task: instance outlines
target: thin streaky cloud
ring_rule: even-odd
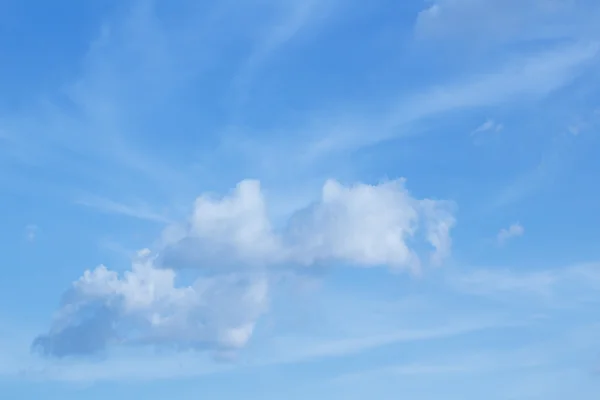
[[[233,79],[232,86],[237,93],[237,101],[238,105],[246,101],[252,82],[254,76],[263,64],[267,62],[269,57],[275,54],[278,50],[283,48],[286,44],[305,31],[315,26],[318,21],[323,19],[323,16],[331,12],[337,0],[305,0],[303,1],[294,1],[282,3],[279,7],[279,12],[283,14],[283,18],[277,20],[267,31],[263,39],[258,41],[253,52],[241,67]]]
[[[215,364],[208,360],[200,357],[194,352],[186,352],[177,354],[149,355],[130,357],[114,357],[103,363],[80,362],[76,363],[65,361],[44,366],[36,363],[21,368],[19,374],[21,379],[64,382],[105,382],[167,380],[197,377],[216,374],[224,374],[258,369],[262,368],[318,362],[327,359],[335,359],[358,355],[385,346],[437,340],[501,328],[520,327],[522,323],[510,323],[489,320],[484,321],[418,330],[399,330],[395,332],[363,337],[314,341],[307,342],[303,340],[284,338],[274,338],[260,357],[255,358],[251,357],[242,363],[222,364]],[[15,373],[15,368],[9,368],[5,371],[0,371],[0,375],[9,376]]]
[[[507,360],[506,354],[489,352],[491,354],[481,354],[481,352],[470,357],[462,354],[451,360],[445,360],[426,362],[417,362],[402,364],[398,364],[370,370],[342,375],[334,379],[334,382],[342,384],[354,381],[358,379],[363,379],[383,377],[423,377],[439,375],[440,376],[452,376],[456,378],[467,376],[473,376],[483,374],[496,373],[505,370],[516,370],[526,371],[527,369],[539,367],[548,361],[541,357],[534,358],[530,357],[522,357],[517,359]]]
[[[599,47],[596,43],[575,43],[532,55],[523,56],[511,60],[496,70],[481,72],[464,81],[428,88],[396,100],[384,102],[380,109],[385,110],[377,113],[364,114],[359,111],[315,112],[307,121],[305,125],[292,130],[293,134],[283,136],[273,135],[286,139],[255,141],[248,137],[243,140],[223,137],[226,142],[235,146],[235,150],[252,162],[254,166],[279,164],[277,171],[288,174],[290,170],[297,170],[298,162],[310,169],[334,155],[349,154],[359,149],[414,132],[414,125],[422,120],[442,116],[448,113],[501,105],[513,101],[517,104],[537,100],[568,84],[586,68],[597,55]]]
[[[539,40],[573,40],[597,35],[596,21],[600,10],[595,3],[584,0],[561,1],[545,0],[489,0],[481,1],[459,0],[433,0],[428,7],[419,13],[415,25],[415,35],[420,39],[441,40],[447,43],[457,39],[457,43],[483,43],[490,44],[515,43]]]
[[[592,294],[600,288],[600,263],[592,262],[557,268],[549,268],[538,270],[520,270],[512,268],[479,268],[450,276],[446,283],[452,289],[464,294],[486,297],[512,302],[524,297],[533,300],[538,300],[534,303],[529,302],[530,305],[560,307],[570,306],[581,301],[587,301]],[[566,292],[575,294],[566,299],[560,295]]]
[[[559,135],[555,137],[547,148],[543,151],[539,161],[535,162],[531,168],[525,170],[517,175],[513,180],[498,191],[493,198],[486,202],[482,210],[488,212],[493,212],[497,209],[514,205],[527,198],[531,197],[541,190],[555,184],[558,178],[562,177],[574,164],[576,159],[574,151],[577,145],[576,138],[571,138]]]
[[[387,107],[388,111],[375,115],[341,115],[325,118],[326,125],[312,126],[310,130],[317,138],[307,140],[306,135],[299,134],[305,144],[303,157],[311,161],[341,151],[351,151],[396,137],[408,131],[402,128],[426,118],[438,117],[446,113],[499,105],[513,100],[517,104],[542,98],[571,82],[597,56],[599,47],[596,43],[576,43],[529,56],[525,56],[511,61],[494,71],[483,72],[463,82],[434,87],[417,94],[401,99]]]
[[[529,370],[551,365],[561,359],[570,356],[574,353],[588,350],[595,346],[595,338],[592,334],[598,331],[598,326],[587,326],[572,328],[554,338],[539,340],[529,344],[504,350],[482,347],[476,344],[472,344],[465,346],[458,351],[451,351],[446,355],[437,354],[430,356],[425,360],[393,364],[340,375],[333,380],[338,383],[345,383],[358,379],[378,378],[383,376],[392,377],[406,376],[427,377],[436,375],[449,376],[472,376],[484,374],[493,374],[503,371],[511,371],[518,370],[525,374]]]
[[[325,341],[313,343],[304,343],[293,340],[274,341],[275,347],[283,347],[287,349],[294,348],[293,352],[286,351],[288,354],[270,360],[260,361],[261,364],[291,364],[314,361],[325,358],[335,358],[359,354],[373,349],[396,344],[435,340],[464,335],[472,333],[496,329],[522,326],[523,322],[501,320],[499,319],[493,320],[489,318],[485,320],[473,321],[463,323],[457,322],[453,326],[437,327],[426,329],[409,329],[364,337]]]
[[[165,215],[152,210],[146,205],[133,205],[121,203],[110,199],[94,196],[86,196],[75,200],[75,204],[97,210],[104,213],[120,215],[137,219],[168,224],[173,221]]]

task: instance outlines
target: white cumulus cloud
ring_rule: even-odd
[[[389,181],[377,185],[357,184],[345,186],[334,180],[329,180],[324,184],[320,199],[308,206],[293,213],[283,228],[275,230],[268,217],[266,201],[258,181],[247,180],[241,182],[228,196],[219,198],[204,195],[197,198],[191,220],[183,227],[171,227],[164,243],[164,250],[167,262],[178,263],[183,259],[190,265],[201,265],[209,261],[265,265],[284,263],[309,265],[324,262],[338,262],[361,266],[384,266],[414,269],[419,268],[421,258],[412,245],[421,242],[428,243],[433,250],[431,256],[437,263],[447,256],[451,245],[450,230],[455,222],[449,202],[413,198],[404,186],[404,180]]]
[[[34,342],[33,346],[44,354],[61,357],[71,355],[79,355],[99,352],[115,344],[133,345],[146,344],[213,350],[222,355],[244,346],[252,334],[257,319],[265,311],[268,304],[268,281],[264,276],[255,274],[229,274],[216,277],[200,277],[188,286],[176,286],[176,273],[170,269],[162,269],[155,266],[153,256],[143,253],[132,264],[132,269],[121,275],[103,266],[85,272],[82,277],[75,281],[65,295],[62,306],[55,318],[48,334],[40,335]]]
[[[202,195],[196,199],[189,221],[169,227],[154,252],[147,250],[140,252],[132,264],[132,268],[121,275],[103,266],[84,273],[64,295],[62,305],[48,332],[35,340],[34,345],[42,354],[56,356],[82,355],[104,351],[112,345],[134,345],[145,344],[212,351],[219,356],[230,356],[247,344],[261,315],[266,312],[269,304],[270,267],[278,265],[302,266],[329,263],[368,267],[383,266],[417,272],[423,262],[421,253],[426,249],[432,263],[440,263],[451,251],[450,231],[455,222],[449,202],[412,198],[401,179],[376,185],[358,184],[345,186],[333,180],[326,181],[319,200],[293,213],[286,225],[276,229],[269,219],[266,199],[258,181],[244,180],[225,197]],[[178,284],[177,274],[187,267],[197,276],[189,285]],[[217,269],[215,274],[205,273],[209,267]]]

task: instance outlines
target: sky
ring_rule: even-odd
[[[0,394],[11,399],[282,399],[540,400],[595,399],[600,388],[600,186],[600,4],[593,0],[224,0],[218,1],[164,0],[0,0]]]

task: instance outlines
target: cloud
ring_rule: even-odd
[[[521,324],[511,323],[497,319],[486,318],[475,321],[454,321],[449,325],[439,326],[421,329],[401,329],[381,334],[335,340],[323,340],[310,343],[305,343],[289,340],[276,342],[275,346],[283,344],[286,349],[285,354],[272,360],[266,360],[261,363],[278,365],[291,363],[308,362],[318,359],[340,357],[359,354],[373,349],[396,344],[438,340],[452,337],[501,328],[511,328]]]
[[[551,136],[550,141],[542,149],[539,159],[528,168],[521,172],[506,185],[494,194],[484,207],[485,212],[495,212],[497,208],[509,206],[535,194],[539,190],[555,185],[557,181],[566,179],[575,169],[580,159],[585,142],[570,134],[559,131],[559,134]],[[593,120],[590,121],[588,126],[592,126]]]
[[[158,249],[168,255],[157,264],[157,257],[148,250],[139,254],[132,264],[132,269],[121,275],[102,266],[84,273],[64,295],[62,305],[48,333],[38,337],[32,346],[43,354],[58,357],[102,352],[114,345],[146,344],[210,350],[218,355],[229,354],[245,346],[252,334],[258,319],[268,309],[269,279],[264,267],[276,265],[313,265],[321,263],[338,263],[361,266],[381,266],[418,271],[421,263],[420,254],[413,246],[419,243],[428,244],[432,249],[432,261],[438,263],[448,256],[450,249],[450,231],[455,221],[446,202],[414,199],[405,188],[403,180],[385,182],[378,185],[359,184],[344,186],[333,180],[325,182],[320,200],[293,214],[286,226],[276,230],[268,220],[266,202],[258,181],[241,181],[228,196],[220,197],[205,194],[197,198],[189,222],[166,229]],[[177,272],[169,265],[174,265],[179,269],[192,267],[199,276],[190,286],[176,286]],[[219,273],[210,278],[198,271],[221,267]],[[221,268],[226,265],[235,266],[229,273]]]
[[[518,223],[512,223],[508,228],[504,228],[500,230],[497,236],[497,240],[500,245],[505,244],[509,239],[521,236],[524,234],[524,229],[522,225]]]
[[[451,376],[457,378],[461,377],[494,373],[505,371],[523,370],[532,369],[548,363],[548,348],[540,349],[534,347],[513,351],[475,351],[471,349],[465,349],[460,353],[442,360],[438,359],[429,361],[411,362],[400,364],[395,364],[359,372],[344,374],[336,378],[334,382],[343,383],[355,382],[363,379],[385,377],[397,378],[410,376],[414,377]]]
[[[540,98],[559,88],[573,79],[577,75],[580,68],[594,59],[598,53],[599,46],[595,43],[576,43],[557,47],[537,53],[519,57],[505,64],[495,71],[480,74],[476,74],[467,81],[448,86],[435,88],[420,95],[412,102],[407,102],[406,108],[413,111],[408,115],[423,116],[466,108],[498,105],[510,100],[517,100],[517,96],[523,96],[530,99]]]
[[[111,344],[131,345],[150,344],[187,349],[191,348],[213,350],[217,355],[224,354],[244,346],[252,334],[257,319],[265,311],[268,304],[268,282],[266,278],[252,274],[231,274],[208,278],[198,278],[190,286],[176,286],[176,273],[169,269],[159,269],[154,264],[154,259],[146,252],[142,252],[132,265],[132,269],[121,275],[102,266],[84,273],[64,295],[62,305],[48,333],[37,337],[33,343],[33,348],[45,355],[60,357],[91,354],[105,351]]]
[[[386,102],[381,106],[382,112],[368,115],[358,112],[337,114],[333,113],[310,123],[306,130],[312,133],[308,136],[302,132],[295,132],[294,137],[300,138],[303,142],[277,143],[277,152],[268,144],[264,147],[251,145],[252,156],[258,159],[281,157],[281,149],[285,148],[286,159],[276,161],[283,162],[293,160],[295,166],[299,161],[311,166],[317,160],[329,159],[332,155],[351,152],[408,133],[406,128],[425,119],[440,117],[449,113],[495,106],[511,106],[542,99],[568,84],[597,58],[599,46],[594,42],[576,42],[554,46],[531,54],[514,56],[501,65],[471,72],[468,76],[442,85],[420,89],[418,93],[408,94]]]
[[[385,322],[382,326],[375,322],[367,323],[374,308],[357,300],[352,315],[357,319],[349,326],[350,330],[336,328],[325,337],[315,336],[314,326],[309,327],[306,333],[295,331],[288,334],[280,332],[264,336],[265,326],[258,327],[256,334],[257,340],[244,350],[242,363],[215,363],[197,353],[196,349],[177,347],[178,351],[158,351],[138,345],[117,349],[101,362],[88,361],[70,357],[49,360],[36,358],[24,361],[22,357],[14,357],[8,360],[16,365],[0,372],[0,376],[14,374],[18,371],[21,379],[79,382],[150,380],[188,378],[209,374],[246,371],[252,369],[279,367],[308,363],[318,363],[323,361],[349,357],[360,357],[383,347],[399,347],[422,343],[436,343],[460,338],[466,335],[492,333],[499,329],[517,329],[523,326],[522,322],[516,322],[489,313],[476,315],[453,314],[448,320],[443,317],[429,322],[415,321],[393,304],[385,315]],[[275,301],[274,296],[279,279],[270,279],[269,302]],[[232,358],[236,353],[223,350],[215,356]],[[331,310],[336,314],[345,312],[337,307]],[[357,320],[361,326],[359,332],[354,331]],[[331,323],[329,315],[324,323]],[[0,348],[4,344],[11,345],[0,340]],[[438,310],[447,316],[447,311]],[[399,315],[403,316],[401,321],[397,320]]]
[[[256,70],[277,50],[324,15],[320,13],[326,2],[222,1],[199,5],[189,2],[173,8],[165,15],[160,1],[126,1],[127,6],[114,8],[85,53],[65,62],[80,65],[79,74],[53,87],[52,95],[26,102],[16,113],[2,116],[0,129],[7,137],[11,159],[17,166],[23,166],[25,159],[38,165],[64,171],[70,185],[93,183],[95,190],[116,192],[121,195],[142,190],[168,202],[175,201],[173,197],[190,195],[188,189],[198,183],[198,177],[190,165],[197,160],[197,150],[208,147],[205,140],[213,144],[219,139],[208,135],[187,135],[189,154],[176,147],[172,138],[157,147],[149,137],[162,137],[165,130],[172,131],[171,111],[177,110],[179,131],[220,131],[230,120],[232,101],[221,102],[220,96],[226,91],[236,73],[243,76],[243,85],[250,85]],[[200,117],[194,101],[190,102],[188,88],[195,85],[216,87],[217,94],[206,92],[226,120],[216,119],[217,127],[208,124]],[[98,209],[121,209],[124,214],[135,215],[137,211],[105,204]],[[140,218],[158,219],[143,211]],[[169,136],[177,138],[177,132]]]
[[[149,2],[136,2],[127,14],[107,25],[82,59],[82,74],[66,84],[69,108],[62,103],[47,102],[45,107],[33,107],[18,117],[3,118],[7,129],[29,153],[41,165],[52,164],[70,177],[73,185],[94,182],[94,190],[112,199],[115,191],[121,196],[142,190],[169,203],[176,196],[191,198],[190,189],[200,181],[216,179],[209,173],[199,178],[189,165],[199,148],[211,149],[203,161],[208,172],[231,154],[226,146],[216,148],[202,141],[209,136],[192,135],[199,140],[186,146],[187,153],[170,147],[176,140],[168,140],[160,149],[152,148],[152,137],[160,137],[166,121],[162,117],[188,95],[185,88],[210,81],[210,87],[231,83],[230,66],[242,76],[253,76],[255,69],[297,35],[325,20],[329,21],[330,11],[338,2],[252,2],[236,7],[227,2],[200,13],[196,11],[172,16],[178,24],[164,23]],[[331,162],[336,154],[349,152],[403,134],[407,125],[448,112],[539,98],[568,83],[595,54],[595,47],[578,42],[526,57],[521,55],[510,62],[476,71],[474,75],[416,91],[412,94],[381,101],[381,106],[364,108],[383,110],[375,113],[355,112],[363,103],[336,114],[333,110],[313,111],[296,119],[298,114],[281,113],[284,123],[265,134],[264,127],[241,126],[239,142],[251,160],[246,164],[237,157],[223,173],[233,177],[228,183],[241,179],[247,165],[254,170],[252,175],[264,179],[274,176],[279,181],[288,180],[291,173],[308,175],[322,165],[313,161]],[[199,130],[225,132],[228,126],[205,126],[186,100],[181,105],[177,115],[183,118],[178,123]],[[139,212],[126,203],[113,207],[98,207],[150,219],[161,219],[160,213]],[[249,20],[246,10],[258,4],[265,19]],[[212,67],[225,72],[216,74],[227,82],[215,81]],[[221,137],[206,139],[211,143],[228,141]],[[251,136],[261,142],[254,146],[248,143]],[[299,128],[289,127],[291,117]],[[256,36],[265,39],[250,43]],[[227,125],[230,120],[214,122]],[[254,129],[264,131],[254,136]],[[302,162],[306,169],[296,167]]]
[[[282,245],[274,233],[267,215],[266,203],[258,181],[246,180],[239,183],[229,196],[220,198],[209,195],[202,195],[196,199],[191,217],[184,230],[173,237],[166,237],[166,252],[185,253],[214,261],[225,258],[231,261],[247,264],[275,263],[284,257]]]
[[[192,216],[188,224],[164,240],[165,262],[181,256],[188,258],[188,262],[202,265],[202,261],[215,260],[257,265],[291,263],[310,265],[325,262],[338,262],[362,266],[385,266],[418,270],[422,257],[410,246],[411,241],[428,243],[433,249],[431,256],[433,262],[440,263],[449,253],[451,244],[450,231],[455,222],[452,212],[452,204],[448,202],[413,198],[404,187],[404,180],[389,181],[376,185],[359,184],[344,186],[333,180],[327,181],[321,190],[321,198],[309,206],[293,213],[284,227],[277,232],[268,219],[267,206],[258,181],[245,180],[239,183],[234,191],[227,197],[217,198],[204,195],[197,198]]]
[[[419,13],[415,26],[416,37],[442,40],[463,39],[470,41],[481,40],[499,42],[582,38],[598,32],[593,22],[600,12],[595,2],[584,0],[565,1],[545,0],[433,0],[431,5]]]
[[[150,209],[147,205],[143,204],[130,205],[117,202],[113,200],[103,198],[94,196],[86,196],[75,201],[76,204],[96,209],[104,213],[120,215],[148,221],[163,223],[168,223],[172,221],[167,217]]]
[[[337,4],[337,0],[306,0],[302,1],[291,1],[277,4],[276,10],[277,14],[281,14],[277,21],[269,26],[262,40],[258,41],[253,52],[245,61],[233,80],[233,87],[237,89],[240,100],[245,100],[253,77],[261,65],[265,63],[268,58],[282,48],[289,42],[308,29],[317,25],[319,21],[323,21],[333,10]]]
[[[79,65],[80,74],[56,85],[49,96],[46,91],[29,99],[18,111],[10,115],[3,115],[2,123],[13,136],[14,153],[25,155],[15,160],[19,167],[25,161],[59,172],[69,186],[86,186],[90,181],[95,189],[108,187],[120,193],[144,187],[148,192],[173,193],[174,189],[190,185],[184,167],[165,160],[164,153],[159,157],[140,144],[137,132],[144,131],[147,136],[150,129],[146,124],[149,115],[172,99],[183,83],[188,83],[195,75],[190,71],[202,71],[199,55],[207,52],[198,51],[196,39],[202,41],[203,35],[189,31],[199,21],[179,16],[177,24],[163,23],[155,12],[156,1],[126,1],[126,6],[117,8],[107,23],[100,27],[93,27],[88,31],[99,30],[99,35],[90,44],[85,54],[77,54],[77,59],[64,59],[70,65]]]
[[[540,270],[521,270],[502,268],[495,269],[489,268],[480,268],[470,271],[461,272],[449,278],[447,282],[449,286],[462,293],[507,301],[516,301],[537,299],[549,305],[559,307],[565,307],[582,301],[587,302],[594,297],[600,287],[600,263],[589,263],[557,268],[552,268]]]
[[[100,363],[92,362],[83,362],[66,358],[43,363],[36,362],[20,369],[20,378],[69,382],[125,381],[136,380],[157,380],[196,377],[213,374],[261,368],[277,367],[359,355],[368,351],[387,346],[434,341],[502,328],[510,328],[516,325],[488,318],[483,320],[464,321],[418,329],[395,329],[384,333],[345,337],[340,339],[321,339],[297,337],[277,336],[269,338],[267,347],[260,347],[260,352],[238,364],[213,363],[201,357],[192,350],[184,350],[176,353],[170,352],[140,352],[138,347],[132,353],[109,358]],[[14,369],[8,367],[6,371],[0,371],[4,375],[15,373]]]
[[[346,385],[360,381],[384,378],[396,379],[409,376],[413,379],[421,379],[425,385],[431,386],[431,379],[451,377],[459,380],[484,378],[485,375],[494,376],[508,372],[514,372],[521,376],[528,376],[552,366],[565,363],[577,356],[585,355],[586,364],[590,351],[595,352],[597,345],[598,324],[585,324],[576,328],[565,327],[557,332],[547,328],[546,335],[541,341],[539,337],[531,341],[524,341],[517,345],[506,346],[494,340],[492,346],[485,346],[477,340],[464,343],[458,348],[450,349],[443,354],[435,353],[414,358],[410,356],[405,360],[373,368],[369,368],[342,374],[333,379],[337,383]],[[524,394],[509,386],[507,391],[520,398]],[[502,398],[512,397],[507,393]],[[576,369],[580,369],[582,365],[578,363]],[[531,329],[532,325],[527,325],[526,329]]]
[[[490,119],[486,121],[481,125],[471,132],[471,135],[475,135],[480,134],[486,132],[499,132],[503,129],[503,125],[491,119]]]
[[[462,291],[467,293],[483,295],[493,295],[503,293],[507,295],[513,295],[516,293],[527,295],[547,295],[560,279],[560,275],[551,271],[527,272],[519,273],[509,270],[500,270],[482,269],[466,274],[457,276],[452,279],[453,284]]]
[[[439,264],[449,257],[452,248],[451,233],[455,223],[452,203],[414,197],[400,180],[371,185],[328,181],[311,204],[292,207],[282,222],[272,219],[273,181],[244,180],[226,196],[205,194],[196,199],[189,219],[168,227],[151,254],[141,254],[125,273],[102,266],[84,273],[64,295],[60,309],[48,330],[32,344],[43,355],[66,358],[94,353],[111,353],[109,362],[68,365],[58,362],[46,371],[50,379],[69,380],[185,377],[222,370],[220,366],[204,366],[195,351],[206,351],[218,358],[230,358],[258,337],[265,314],[276,301],[274,270],[281,266],[312,267],[335,264],[363,267],[388,267],[416,272],[426,263]],[[265,26],[266,42],[246,47],[245,38],[255,38],[257,32],[244,26],[250,16],[263,15],[263,7],[248,14],[249,4],[280,3],[252,1],[223,14],[212,26],[196,18],[160,20],[151,9],[136,6],[130,19],[108,26],[85,59],[82,76],[68,87],[69,107],[54,104],[49,111],[27,113],[22,118],[34,128],[10,129],[23,145],[59,149],[51,158],[62,165],[52,173],[62,177],[63,172],[110,187],[121,201],[130,197],[125,191],[140,193],[148,201],[159,186],[169,198],[207,183],[191,176],[185,164],[199,147],[213,154],[219,168],[205,168],[218,192],[227,178],[262,174],[247,173],[235,157],[211,146],[220,139],[208,136],[219,129],[219,117],[228,111],[210,108],[223,101],[211,91],[222,92],[220,79],[230,82],[229,71],[239,71],[241,92],[248,91],[262,64],[314,21],[316,2],[295,2],[286,20],[274,23],[271,30],[261,17],[251,24]],[[583,42],[565,42],[564,46],[484,67],[474,75],[442,82],[440,86],[426,86],[382,104],[363,104],[382,113],[343,111],[337,119],[328,108],[321,115],[297,115],[302,135],[284,124],[273,129],[287,135],[256,135],[272,152],[263,164],[271,175],[288,182],[287,196],[306,195],[305,184],[287,172],[315,177],[296,162],[301,158],[310,166],[315,155],[328,164],[337,151],[351,151],[410,131],[411,124],[465,110],[491,106],[519,107],[525,102],[542,98],[569,83],[597,54],[597,47]],[[281,357],[264,356],[265,362],[282,363],[350,355],[401,342],[411,342],[474,332],[482,326],[476,323],[423,329],[383,329],[374,335],[350,335],[300,346],[294,340],[284,344]],[[561,283],[576,276],[557,272],[485,271],[479,274],[462,274],[452,281],[461,292],[503,298],[532,296],[565,290]],[[158,207],[110,200],[102,197],[86,197],[78,203],[101,211],[170,224]],[[135,351],[142,347],[165,347],[179,349],[177,356],[138,358],[127,364],[113,357],[115,350]],[[334,310],[357,325],[356,309],[343,304],[351,310]],[[399,372],[435,372],[435,367],[419,364]],[[457,310],[427,316],[432,319],[455,319]],[[252,54],[246,65],[236,67],[238,53]],[[488,120],[480,129],[497,130],[500,123]],[[289,124],[289,112],[268,109]],[[410,325],[394,312],[383,318]],[[252,136],[251,127],[240,127],[243,136]],[[320,99],[328,105],[333,100],[325,93]],[[195,98],[198,86],[207,94]],[[155,142],[169,132],[169,141]],[[144,141],[150,156],[136,140]],[[199,76],[214,62],[208,75]]]

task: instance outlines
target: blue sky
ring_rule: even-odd
[[[600,5],[592,0],[501,0],[359,1],[355,0],[131,1],[102,0],[57,2],[0,0],[0,198],[2,254],[0,294],[0,392],[10,399],[198,399],[365,399],[592,399],[600,388],[600,322],[599,177],[600,171]]]

